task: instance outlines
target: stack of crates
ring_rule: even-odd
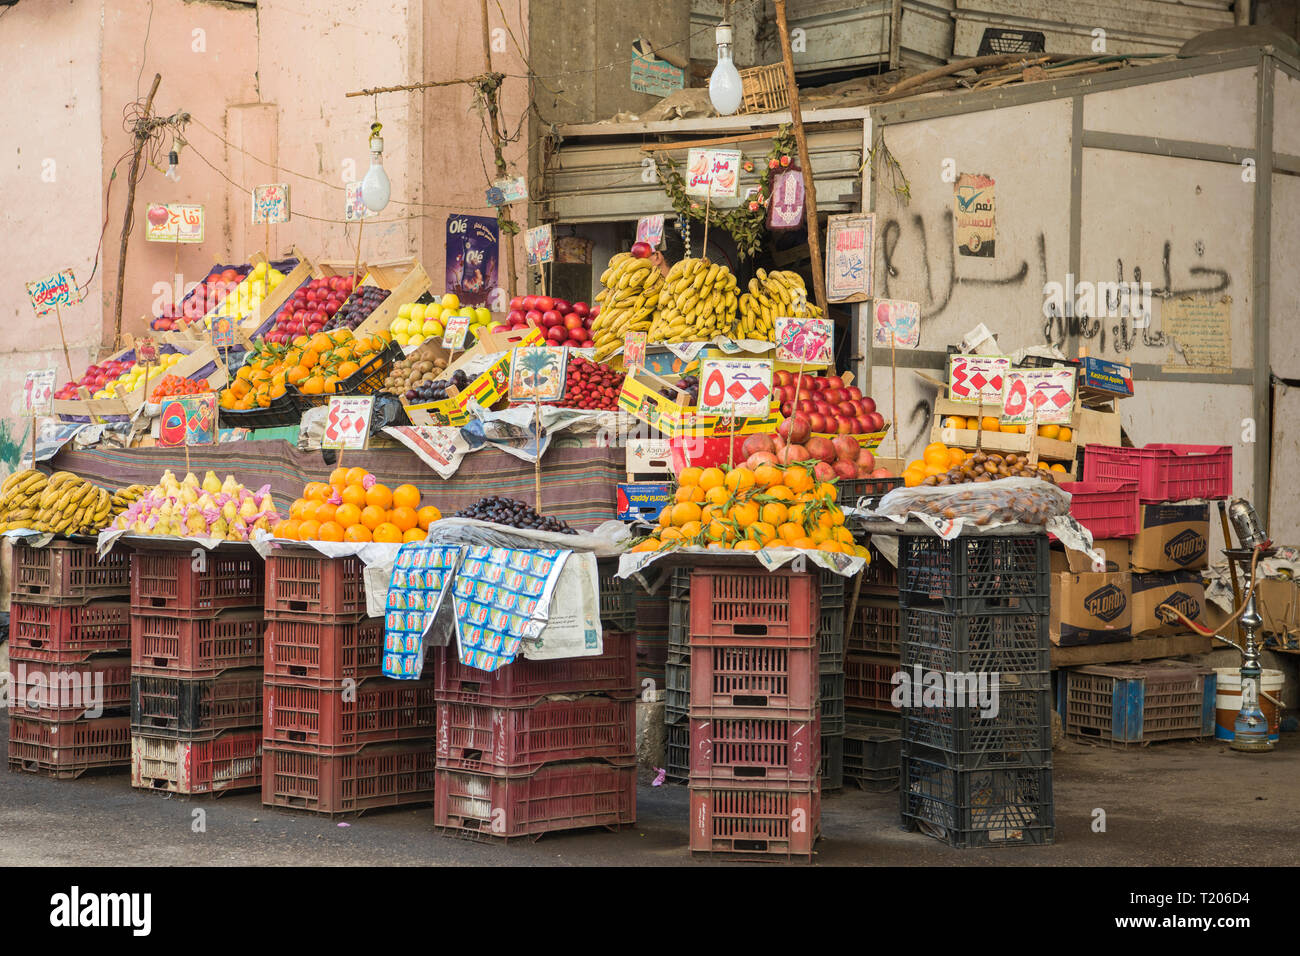
[[[1048,546],[1046,535],[962,535],[947,542],[933,535],[900,535],[899,587],[902,604],[902,669],[914,685],[903,706],[899,809],[906,826],[922,829],[956,847],[984,847],[1049,844],[1055,839],[1052,793]],[[921,706],[917,681],[930,675],[942,675],[946,693],[940,706]]]
[[[432,802],[434,787],[434,741],[436,709],[432,680],[398,681],[382,677],[381,664],[384,618],[367,616],[363,563],[356,557],[328,558],[313,550],[280,548],[265,562],[267,645],[264,663],[262,801],[264,805],[304,810],[328,816]]]
[[[823,792],[839,791],[843,786],[846,719],[845,702],[845,643],[847,594],[853,580],[822,568],[819,573],[820,578],[819,647],[819,690],[821,733],[821,779]]]
[[[663,696],[666,683],[666,666],[669,654],[669,604],[668,589],[666,585],[653,594],[641,592],[636,594],[635,617],[635,631],[637,639],[637,670],[638,686],[644,689],[652,688],[660,700]]]
[[[768,860],[811,859],[820,828],[820,773],[819,574],[732,567],[694,568],[689,578],[690,644],[690,845],[692,853]]]
[[[501,841],[570,829],[602,826],[616,828],[636,821],[636,638],[632,632],[605,629],[601,655],[540,661],[519,657],[491,674],[460,662],[456,645],[435,649],[437,717],[435,825],[446,835]]]
[[[262,664],[265,636],[263,609],[263,561],[250,546],[226,544],[212,551],[185,549],[137,549],[131,553],[131,673],[130,752],[133,787],[187,795],[218,794],[259,787],[261,778]]]
[[[130,609],[129,558],[125,549],[114,549],[99,562],[94,543],[58,540],[38,549],[19,542],[14,547],[11,597],[9,654],[10,688],[8,767],[57,778],[72,778],[96,769],[121,770],[130,766]]]
[[[669,611],[668,652],[665,667],[665,766],[667,782],[686,784],[689,778],[690,758],[690,732],[688,719],[691,687],[690,606],[690,568],[674,568],[666,585]]]
[[[899,712],[890,701],[894,689],[892,679],[900,665],[900,608],[897,570],[874,546],[869,544],[870,563],[863,573],[846,641],[845,674],[845,702],[849,725],[865,726],[878,723],[882,715],[897,719]]]

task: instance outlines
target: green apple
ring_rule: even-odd
[[[412,309],[414,308],[414,303],[408,303],[400,306],[398,312],[398,317],[402,319],[406,319],[410,318]]]

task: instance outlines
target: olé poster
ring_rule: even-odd
[[[463,305],[487,305],[492,291],[498,284],[499,239],[498,224],[496,218],[467,215],[450,215],[447,220],[445,289],[449,292],[456,294]]]
[[[982,174],[961,173],[954,185],[954,210],[956,225],[956,240],[959,254],[964,256],[993,258],[995,254],[995,213],[994,180]]]

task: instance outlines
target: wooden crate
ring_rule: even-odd
[[[401,305],[415,301],[431,288],[432,283],[427,272],[418,260],[411,259],[398,263],[375,264],[368,268],[364,284],[370,284],[390,290],[390,294],[355,330],[356,335],[372,335],[377,332],[387,330],[396,317]]]
[[[981,447],[986,452],[1026,454],[1031,450],[1029,434],[982,431],[972,429],[945,429],[941,423],[948,416],[977,417],[979,405],[938,398],[935,403],[935,411],[930,440],[970,451],[975,450],[977,438],[982,436]],[[1119,443],[1120,418],[1115,410],[1088,409],[1076,404],[1070,427],[1073,433],[1070,442],[1040,437],[1036,440],[1040,459],[1066,464],[1069,475],[1073,475],[1076,452],[1081,445],[1113,436],[1115,445]],[[996,413],[996,407],[991,404],[984,407],[990,418]]]
[[[742,102],[738,112],[742,114],[779,111],[789,108],[788,91],[783,63],[762,66],[739,70],[743,88]]]
[[[267,331],[272,318],[299,287],[315,275],[315,268],[309,258],[295,246],[292,251],[292,257],[298,259],[298,264],[262,302],[256,310],[236,325],[236,336],[237,342],[243,336],[245,343]]]

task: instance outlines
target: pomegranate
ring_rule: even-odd
[[[797,445],[807,440],[812,431],[810,417],[800,412],[782,422],[778,429],[778,435],[788,442]]]
[[[745,467],[753,470],[762,465],[776,465],[780,463],[775,452],[761,451],[750,454],[745,462]]]
[[[779,464],[791,464],[809,460],[810,456],[806,448],[801,445],[792,443],[785,446],[777,455]]]
[[[853,479],[859,477],[860,472],[858,467],[854,462],[842,459],[836,461],[832,467],[837,477],[845,479]]]
[[[875,465],[875,457],[873,453],[870,449],[863,447],[859,447],[856,460],[859,467],[869,470],[873,469]]]
[[[820,436],[815,435],[806,441],[806,447],[810,456],[825,462],[833,462],[836,457],[835,449],[831,440]]]
[[[755,434],[747,437],[742,446],[742,452],[748,457],[760,452],[772,453],[776,450],[773,441],[773,436],[768,434]]]
[[[834,467],[830,464],[824,461],[818,461],[814,467],[813,472],[816,481],[821,482],[832,481],[839,477]]]
[[[859,454],[863,450],[853,438],[838,434],[831,442],[837,459],[855,461],[859,459]]]

